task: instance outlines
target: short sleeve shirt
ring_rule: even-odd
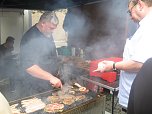
[[[57,67],[56,69],[57,60],[56,49],[54,41],[52,37],[48,38],[43,35],[37,28],[36,26],[33,26],[30,30],[26,32],[21,41],[21,46],[20,44],[21,50],[20,49],[21,57],[21,63],[24,69],[26,69],[30,67],[35,64],[38,65],[45,70],[51,73],[56,73]]]
[[[49,72],[55,76],[57,73],[58,69],[56,49],[54,41],[52,37],[49,38],[44,36],[38,29],[36,26],[34,26],[28,30],[24,35],[21,41],[20,48],[20,58],[21,68],[23,74],[21,74],[23,79],[22,79],[25,86],[26,92],[28,88],[28,90],[29,94],[33,94],[46,91],[52,88],[49,82],[49,81],[42,80],[29,75],[27,72],[25,72],[27,68],[29,68],[34,65],[38,65],[39,66],[44,70],[48,72]]]
[[[152,27],[152,12],[150,12],[144,19],[140,21],[139,25],[140,25],[138,29],[132,37],[131,39],[127,39],[126,44],[124,49],[123,58],[125,60],[132,60],[143,63],[148,59],[152,57],[152,51],[151,53],[152,46],[151,41],[152,43],[152,31],[151,33]],[[128,101],[131,87],[134,80],[136,76],[136,73],[129,72],[125,71],[121,71],[119,85],[119,95],[118,93],[119,100],[119,104],[120,104],[125,107],[129,106],[128,105]]]

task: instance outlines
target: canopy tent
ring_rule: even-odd
[[[39,10],[53,10],[66,8],[73,7],[77,6],[90,4],[97,3],[102,1],[104,0],[1,0],[0,4],[0,8],[13,8],[24,9]]]

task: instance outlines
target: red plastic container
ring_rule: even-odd
[[[97,72],[92,72],[97,69],[98,65],[98,63],[104,60],[107,60],[117,62],[122,61],[122,58],[114,57],[110,57],[112,58],[107,58],[96,60],[91,61],[90,64],[90,76],[95,76],[100,77],[105,80],[109,82],[114,82],[116,79],[117,73],[115,72],[103,72],[105,73]]]

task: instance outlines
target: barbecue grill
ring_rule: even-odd
[[[64,105],[64,108],[62,112],[54,113],[49,113],[44,111],[44,109],[38,110],[29,114],[94,114],[104,114],[105,112],[105,95],[100,94],[95,91],[93,91],[89,88],[86,89],[90,89],[89,92],[85,93],[81,93],[80,91],[79,95],[85,95],[85,99],[80,100],[76,101],[70,105]],[[67,85],[66,84],[70,86],[73,85],[74,82],[78,82],[79,84],[85,86],[83,87],[87,87],[87,84],[88,86],[90,82],[82,80],[80,77],[81,73],[79,73],[80,71],[79,69],[73,68],[73,64],[63,64],[60,70],[60,75],[64,80],[65,84],[63,85]],[[35,97],[42,100],[45,104],[50,104],[47,99],[49,95],[50,96],[51,96],[59,91],[62,91],[59,89],[54,89],[49,91],[41,93],[31,96],[25,98],[19,99],[15,101],[10,102],[10,105],[17,104],[18,104],[17,108],[20,109],[21,112],[25,113],[25,108],[22,106],[21,101],[30,99]],[[67,77],[70,79],[66,79],[66,77]],[[78,73],[75,72],[79,71]],[[65,77],[63,76],[67,76]],[[64,90],[64,87],[63,88]]]
[[[105,96],[101,94],[100,95],[90,90],[86,95],[85,93],[86,98],[84,100],[78,101],[77,101],[71,105],[65,105],[64,110],[62,112],[54,113],[49,113],[44,111],[44,109],[36,111],[32,113],[29,114],[94,114],[92,113],[99,114],[104,114],[105,112]],[[52,93],[59,91],[57,90],[52,90],[50,91],[49,91],[35,95],[20,99],[19,99],[15,101],[10,102],[10,105],[17,104],[18,104],[17,108],[23,113],[25,113],[25,109],[26,108],[22,107],[21,102],[23,100],[25,100],[37,97],[38,98],[42,100],[45,104],[48,104],[48,101],[46,100],[48,96],[52,95]]]

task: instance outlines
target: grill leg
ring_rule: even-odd
[[[114,99],[115,91],[113,91],[112,94],[112,114],[114,114]]]

